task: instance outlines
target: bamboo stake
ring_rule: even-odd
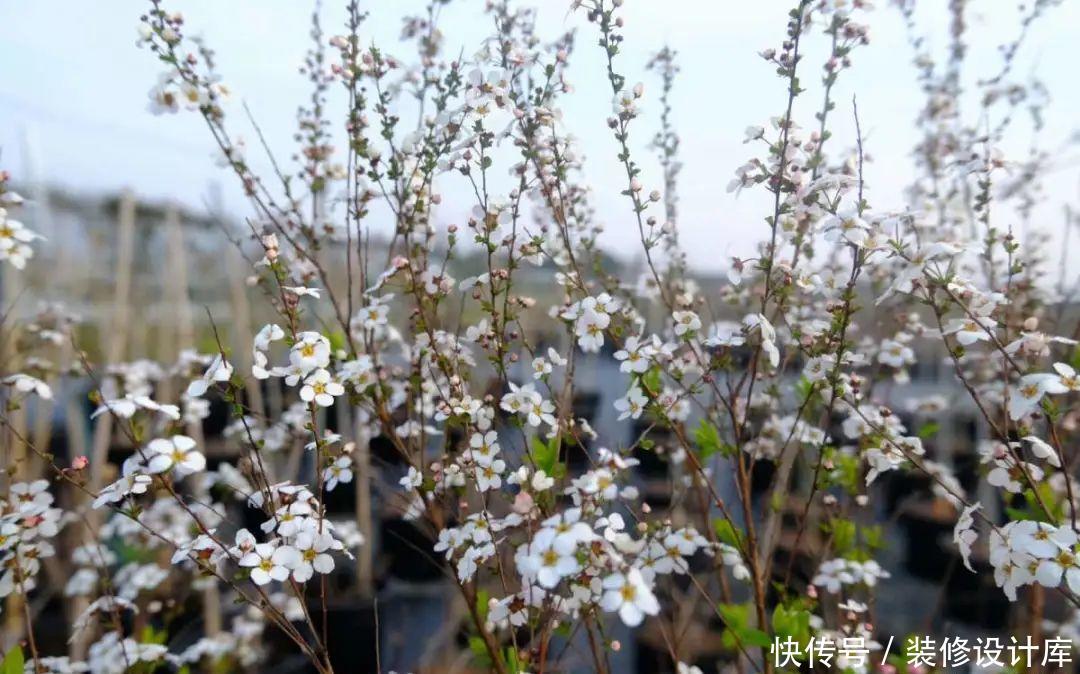
[[[27,420],[25,407],[21,406],[7,414],[13,429],[5,429],[3,437],[3,457],[6,470],[2,472],[5,493],[24,471],[23,466],[26,461],[27,447],[17,437],[26,437]],[[3,644],[5,651],[21,639],[26,629],[23,618],[23,597],[16,593],[9,596],[4,605],[4,614]],[[15,311],[15,300],[19,295],[22,280],[11,265],[3,265],[1,284],[4,292],[5,304],[0,307],[0,311]],[[0,353],[0,362],[6,366],[15,362],[18,331],[14,321],[6,320],[8,334],[4,336],[2,353]]]
[[[165,210],[165,227],[167,231],[167,250],[172,269],[171,277],[173,282],[166,286],[166,306],[172,306],[170,314],[173,318],[170,332],[175,334],[176,353],[168,355],[176,358],[182,350],[194,348],[195,330],[190,299],[186,247],[180,213],[175,203],[169,201]],[[222,630],[221,599],[217,581],[208,583],[203,591],[203,609],[204,631],[207,637],[217,634]],[[200,421],[191,421],[186,426],[186,433],[205,449],[205,439]],[[177,398],[183,395],[182,389]]]
[[[100,332],[107,338],[105,364],[119,363],[126,352],[131,311],[131,293],[135,238],[136,203],[134,195],[126,189],[120,197],[118,212],[117,251],[113,305],[110,317]],[[88,486],[91,492],[96,493],[102,489],[113,427],[112,415],[107,413],[98,416],[94,429]],[[88,633],[72,642],[70,652],[72,659],[81,661],[85,660],[89,639]],[[97,531],[100,525],[100,512],[92,509],[86,513],[92,531]],[[71,619],[80,614],[85,607],[85,600],[73,601]]]
[[[134,248],[134,234],[136,207],[134,196],[126,190],[121,196],[119,208],[116,278],[114,290],[114,302],[107,330],[103,329],[101,333],[109,336],[104,364],[114,364],[121,361],[126,351],[128,338],[131,309],[130,305]],[[93,453],[90,469],[90,487],[95,492],[101,489],[112,430],[112,415],[103,414],[98,417],[93,440]]]
[[[250,355],[254,338],[249,300],[244,273],[247,263],[236,248],[230,246],[227,267],[229,275],[231,304],[236,347],[235,366],[245,373],[249,373],[252,363]],[[244,376],[245,388],[248,398],[248,406],[260,414],[265,412],[262,390],[259,381],[249,376]]]

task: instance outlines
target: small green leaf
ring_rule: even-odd
[[[920,427],[917,432],[918,438],[925,440],[935,435],[940,430],[940,424],[936,422],[928,422]]]
[[[25,666],[25,659],[21,647],[15,646],[8,650],[0,664],[0,674],[23,674]]]
[[[538,469],[543,470],[550,475],[558,456],[552,452],[549,445],[545,443],[538,437],[533,437],[531,441],[531,448],[534,461]]]
[[[693,434],[694,440],[698,447],[698,455],[703,460],[707,459],[715,453],[723,451],[727,455],[726,447],[721,438],[718,429],[705,419],[702,419]]]
[[[772,641],[768,634],[761,630],[753,628],[747,628],[739,634],[740,640],[744,647],[750,646],[763,647],[771,646]]]
[[[722,518],[717,518],[713,520],[713,527],[720,541],[738,549],[742,549],[742,539],[741,532],[732,524],[730,520]]]

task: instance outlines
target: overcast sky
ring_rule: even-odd
[[[0,164],[17,174],[88,192],[130,187],[148,198],[172,197],[200,209],[214,180],[224,184],[227,208],[238,216],[248,212],[234,181],[212,162],[212,143],[196,113],[156,117],[146,111],[147,92],[159,72],[159,62],[135,45],[137,18],[150,4],[134,0],[99,2],[37,1],[6,3],[0,29],[0,60],[6,65],[0,84]],[[742,141],[744,128],[780,113],[784,100],[783,85],[756,53],[779,42],[791,0],[626,0],[626,47],[619,66],[631,82],[646,82],[645,118],[633,126],[638,156],[646,168],[646,187],[660,187],[658,171],[645,153],[656,123],[656,80],[643,69],[650,55],[666,43],[679,50],[682,73],[676,85],[674,118],[682,138],[681,237],[696,267],[714,268],[732,254],[748,254],[764,232],[765,195],[749,192],[737,197],[724,191],[735,169],[752,155]],[[220,69],[236,95],[250,106],[280,156],[289,156],[296,103],[307,95],[306,82],[295,72],[306,48],[310,3],[293,0],[175,0],[165,7],[184,11],[190,34],[201,33],[217,52]],[[868,197],[880,211],[901,205],[900,191],[910,178],[914,119],[921,102],[900,15],[886,0],[869,15],[872,44],[855,52],[855,67],[843,75],[836,91],[835,147],[854,145],[849,100],[856,94],[867,150],[874,160],[867,168]],[[582,141],[601,219],[608,225],[605,244],[618,253],[633,254],[639,244],[619,181],[613,140],[604,123],[612,101],[594,31],[578,13],[568,14],[569,0],[532,0],[541,7],[541,27],[549,37],[574,26],[581,29],[571,77],[578,89],[566,107],[568,123]],[[1076,43],[1080,35],[1080,2],[1056,8],[1034,28],[1020,59],[1020,72],[1038,72],[1054,97],[1041,145],[1057,149],[1079,128],[1080,89],[1075,86]],[[980,75],[995,72],[1001,63],[995,49],[1017,31],[1016,8],[1011,0],[971,2],[970,33],[977,43],[969,59]],[[489,30],[479,0],[456,0],[442,17],[448,53],[473,53]],[[401,16],[421,10],[422,0],[371,1],[366,36],[393,53],[410,54],[398,41]],[[1038,210],[1039,226],[1059,228],[1063,203],[1077,203],[1077,151],[1070,149],[1048,181],[1048,199]],[[810,51],[803,81],[811,89],[797,103],[796,119],[808,125],[820,103],[818,76],[824,46],[820,33]],[[943,1],[932,0],[918,17],[937,55],[941,53],[947,29]],[[343,13],[335,0],[325,0],[323,15],[327,33],[334,33]],[[443,222],[462,220],[470,204],[450,198],[440,217]],[[1022,133],[1008,150],[1024,154],[1031,137]],[[233,120],[243,136],[253,138],[237,114]]]

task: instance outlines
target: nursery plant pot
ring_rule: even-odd
[[[973,557],[971,561],[976,573],[972,573],[966,570],[957,556],[951,562],[956,565],[946,581],[945,600],[945,613],[949,618],[976,627],[988,630],[1001,630],[1008,627],[1010,603],[1001,589],[997,587],[993,579],[993,568],[984,560]]]
[[[356,599],[328,600],[326,624],[327,647],[334,670],[338,672],[378,672],[377,655],[375,605],[371,599]],[[274,663],[268,671],[274,674],[315,674],[317,670],[295,644],[277,628],[271,627],[267,631],[268,662]],[[309,596],[308,607],[315,628],[321,635],[323,631],[323,618],[320,601]],[[304,620],[292,623],[310,641],[310,629]]]
[[[941,537],[950,535],[956,522],[956,514],[943,500],[916,502],[905,506],[898,520],[907,535],[904,565],[907,571],[918,578],[938,582],[943,580],[949,567],[951,556],[940,544]]]
[[[416,583],[438,582],[444,579],[443,569],[445,565],[443,558],[433,551],[434,541],[429,534],[413,522],[399,518],[382,520],[380,536],[381,555],[388,563],[387,573],[391,576],[404,581]]]

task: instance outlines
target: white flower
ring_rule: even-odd
[[[643,621],[645,615],[655,615],[659,613],[659,604],[651,589],[647,584],[639,569],[631,567],[626,574],[616,573],[604,578],[602,586],[605,591],[601,600],[601,607],[606,611],[618,611],[620,619],[628,626],[635,627]]]
[[[893,368],[900,369],[915,362],[915,358],[914,351],[907,345],[899,341],[891,339],[887,339],[882,342],[881,349],[878,355],[878,361]]]
[[[260,351],[265,351],[269,349],[272,342],[283,339],[285,335],[284,331],[278,324],[267,324],[256,334],[253,340],[253,347]]]
[[[510,391],[503,396],[500,402],[502,409],[514,413],[524,415],[531,426],[536,427],[543,423],[555,426],[554,406],[550,401],[544,400],[531,383],[518,387],[514,382],[509,382]]]
[[[809,358],[804,367],[803,373],[809,382],[816,382],[825,379],[830,373],[835,365],[836,360],[835,356],[830,354]]]
[[[638,419],[644,410],[648,402],[648,398],[644,395],[639,387],[633,386],[623,397],[615,401],[614,406],[620,412],[619,421],[629,418]]]
[[[288,538],[293,536],[305,529],[309,522],[310,516],[313,512],[311,504],[305,500],[298,500],[275,511],[275,517],[267,520],[260,527],[268,533],[276,528],[278,534],[283,537]]]
[[[284,545],[276,547],[269,543],[259,543],[239,560],[238,564],[243,567],[251,568],[250,575],[252,581],[258,585],[266,585],[272,580],[281,582],[288,579],[293,568],[301,561],[302,557],[296,548]]]
[[[352,465],[352,459],[348,456],[340,456],[324,470],[323,475],[326,491],[332,491],[340,483],[347,483],[351,482],[353,478]]]
[[[388,320],[389,306],[384,303],[373,303],[360,311],[360,322],[364,329],[372,330],[387,324]]]
[[[415,489],[420,487],[423,482],[423,474],[413,466],[409,466],[407,474],[399,480],[399,484],[406,489]]]
[[[578,336],[579,345],[583,352],[598,352],[604,343],[604,330],[610,325],[610,316],[606,313],[594,311],[590,308],[586,308],[577,320],[574,333]]]
[[[330,345],[329,340],[317,332],[309,331],[300,333],[297,337],[297,341],[290,351],[290,363],[304,374],[318,368],[325,368],[329,364],[330,352]]]
[[[951,319],[942,330],[942,335],[954,334],[957,342],[964,346],[968,346],[978,341],[989,341],[997,323],[989,317],[978,317],[974,319],[970,318]]]
[[[677,336],[683,336],[689,333],[698,331],[701,327],[701,321],[697,314],[691,311],[675,311],[672,315],[675,324],[674,331]]]
[[[693,555],[701,548],[707,547],[708,541],[695,529],[691,527],[686,527],[674,532],[673,532],[665,538],[664,543],[665,547],[669,547],[673,546],[678,550],[681,555],[688,557]]]
[[[143,395],[133,395],[129,394],[123,398],[104,401],[94,412],[90,417],[93,419],[107,412],[121,418],[131,418],[140,408],[158,412],[173,420],[179,420],[181,416],[179,408],[175,405],[157,403],[147,396]]]
[[[0,262],[7,260],[14,267],[20,270],[25,268],[26,263],[33,255],[33,249],[27,244],[41,237],[16,220],[8,218],[6,209],[0,207]]]
[[[485,433],[474,433],[470,438],[469,456],[472,460],[481,465],[489,465],[500,451],[497,432],[492,430]]]
[[[840,211],[835,215],[828,217],[823,224],[825,239],[831,243],[837,243],[843,241],[859,246],[863,245],[870,233],[869,225],[863,220],[855,210]]]
[[[49,485],[48,480],[40,479],[32,482],[19,482],[11,485],[8,500],[16,507],[19,514],[31,517],[41,514],[55,501],[48,489]]]
[[[95,509],[110,503],[116,503],[131,495],[138,495],[146,492],[152,482],[152,477],[138,473],[133,473],[123,477],[102,489],[92,504]]]
[[[631,336],[624,342],[624,348],[614,353],[615,359],[621,361],[620,371],[630,373],[643,373],[648,370],[652,353],[650,345],[644,343],[635,336]]]
[[[1024,485],[1027,480],[1019,465],[1010,458],[1006,459],[995,460],[995,467],[987,474],[987,481],[990,485],[1002,488],[1011,493],[1021,493],[1025,486],[1035,487],[1035,485]],[[1035,465],[1024,462],[1023,467],[1033,481],[1037,482],[1043,478],[1043,470]]]
[[[821,563],[817,573],[811,582],[815,586],[822,587],[828,592],[832,594],[838,593],[843,585],[852,584],[856,582],[854,574],[850,571],[848,560],[840,558],[834,558]]]
[[[267,324],[254,336],[252,354],[252,375],[257,379],[263,380],[268,378],[271,374],[267,367],[268,359],[265,352],[270,348],[271,343],[284,338],[284,330],[276,324]]]
[[[472,579],[479,567],[479,565],[484,563],[494,555],[496,550],[494,544],[489,541],[477,546],[471,546],[467,548],[458,563],[458,577],[460,582],[466,582]]]
[[[552,516],[543,522],[543,526],[553,532],[554,536],[551,542],[552,547],[561,554],[570,555],[575,552],[579,544],[586,543],[594,540],[596,536],[588,524],[580,520],[581,514],[581,508],[569,508],[565,512]]]
[[[710,347],[727,347],[740,346],[745,343],[745,338],[739,325],[729,321],[721,321],[713,324],[710,328],[710,336],[703,342]]]
[[[147,470],[152,473],[163,473],[173,469],[178,478],[201,471],[206,467],[206,459],[196,448],[196,442],[192,438],[181,435],[175,435],[167,439],[161,438],[153,440],[146,446],[147,460]]]
[[[563,578],[580,572],[580,565],[575,555],[562,553],[553,546],[555,532],[547,527],[538,531],[531,542],[523,546],[518,555],[518,566],[523,576],[534,578],[542,587],[550,589],[556,587]]]
[[[1009,410],[1010,417],[1014,420],[1018,420],[1035,410],[1046,393],[1054,394],[1068,392],[1057,375],[1041,373],[1023,375],[1017,386],[1010,389]]]
[[[776,345],[776,333],[774,328],[770,322],[761,314],[750,314],[744,318],[744,323],[749,330],[758,329],[761,337],[761,347],[767,354],[772,367],[777,367],[779,363],[780,353]]]
[[[320,289],[316,288],[301,286],[282,286],[283,289],[299,297],[309,296],[318,299],[321,297],[320,293],[321,293]]]
[[[1058,374],[1060,384],[1065,390],[1075,392],[1080,390],[1080,377],[1072,367],[1065,363],[1058,362],[1054,364],[1053,368]],[[1063,393],[1067,391],[1059,391]]]
[[[1059,455],[1053,447],[1037,436],[1030,435],[1021,438],[1030,444],[1033,454],[1037,457],[1046,461],[1051,465],[1060,469],[1061,465]]]
[[[548,476],[544,470],[538,470],[534,474],[530,482],[531,486],[534,491],[544,491],[553,487],[555,482],[553,478]]]
[[[475,472],[478,491],[483,492],[500,488],[502,484],[501,475],[505,468],[505,462],[500,459],[496,459],[485,465],[478,465]]]
[[[1054,526],[1048,523],[1031,520],[1019,520],[1006,526],[1012,526],[1008,543],[1011,550],[1039,559],[1048,558],[1054,556],[1059,548],[1054,539],[1058,531]],[[991,564],[995,563],[995,556],[992,548],[991,555]],[[994,542],[993,536],[990,542]]]
[[[552,372],[552,367],[550,363],[542,357],[535,357],[532,362],[533,375],[534,379],[540,379]]]
[[[15,390],[21,393],[34,393],[39,397],[46,400],[50,400],[53,394],[51,388],[43,381],[34,377],[20,373],[12,375],[4,379],[3,383],[13,386]]]
[[[567,364],[567,360],[558,353],[553,347],[549,347],[547,352],[548,360],[555,366],[562,367]]]
[[[970,559],[972,547],[977,537],[977,533],[974,527],[974,512],[982,508],[981,502],[974,505],[965,507],[954,528],[953,537],[954,542],[957,546],[964,564],[970,570],[974,572]]]
[[[1057,588],[1064,577],[1070,590],[1074,592],[1080,590],[1080,563],[1074,551],[1077,541],[1077,534],[1069,528],[1061,527],[1051,534],[1049,541],[1054,547],[1050,554],[1041,559],[1035,572],[1035,580],[1045,587],[1052,588]]]
[[[316,531],[308,529],[300,532],[296,537],[293,546],[298,553],[298,559],[294,564],[292,574],[294,579],[298,582],[303,583],[310,579],[314,573],[328,574],[333,570],[335,565],[332,557],[327,551],[333,549],[335,541],[329,533]]]
[[[187,389],[187,395],[194,398],[201,396],[205,393],[213,382],[226,382],[232,377],[233,371],[233,366],[223,359],[220,354],[215,357],[202,377],[191,382]]]
[[[314,401],[318,406],[329,407],[334,404],[334,397],[344,394],[344,387],[339,383],[332,380],[329,371],[320,368],[308,377],[300,391],[300,398],[306,402]]]

